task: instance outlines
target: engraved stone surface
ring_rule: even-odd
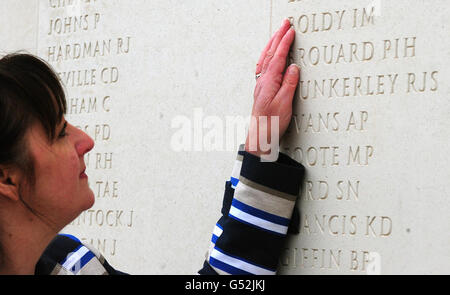
[[[193,124],[192,130],[207,132],[209,123],[217,119],[224,122],[227,116],[249,116],[253,102],[254,68],[260,53],[270,36],[284,18],[290,18],[297,35],[289,60],[301,66],[301,80],[295,97],[292,123],[282,143],[282,150],[304,165],[307,171],[298,206],[301,215],[300,234],[290,236],[280,259],[280,274],[449,274],[450,264],[449,180],[450,94],[446,78],[450,76],[449,6],[446,0],[423,1],[415,0],[245,0],[184,1],[142,0],[5,0],[0,16],[9,27],[0,27],[1,52],[23,49],[36,53],[55,67],[67,89],[68,121],[84,130],[95,140],[96,146],[85,158],[90,185],[96,196],[96,205],[81,215],[64,230],[97,247],[115,268],[135,274],[194,274],[202,265],[214,225],[219,217],[225,182],[230,176],[238,145],[245,140],[241,133],[224,149],[210,151],[194,139],[185,151],[174,151],[172,143],[176,118],[189,118]]]
[[[450,7],[446,1],[329,1],[272,1],[272,22],[276,23],[285,17],[289,17],[297,32],[295,44],[292,49],[291,60],[303,68],[296,96],[290,133],[283,144],[287,153],[306,166],[307,171],[299,205],[301,217],[300,236],[291,236],[281,262],[281,273],[302,274],[384,274],[415,273],[428,274],[449,273],[450,259],[449,187],[450,163],[447,153],[450,138],[448,112],[449,85],[446,80],[450,73],[449,67],[450,57],[449,19]]]
[[[25,50],[36,55],[38,25],[37,27],[38,15],[38,2],[34,0],[30,1],[2,0],[1,4],[0,15],[1,24],[0,29],[0,54],[1,56],[12,51]],[[29,21],[23,21],[25,20],[31,20]]]

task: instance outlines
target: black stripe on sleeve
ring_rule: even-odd
[[[207,261],[204,261],[203,267],[198,272],[198,274],[203,275],[218,275],[218,273],[211,267]]]
[[[231,206],[235,190],[231,186],[231,181],[226,181],[225,185],[225,189],[221,212],[224,216],[228,216],[229,211]]]
[[[254,182],[282,192],[296,196],[299,196],[301,184],[304,176],[304,166],[282,153],[279,153],[279,156],[276,162],[262,162],[260,158],[245,151],[240,175]]]
[[[278,259],[285,241],[286,236],[271,233],[257,228],[253,226],[242,223],[232,218],[228,217],[223,221],[223,232],[216,242],[216,246],[231,255],[239,257],[260,266],[270,269],[276,269],[278,264]]]

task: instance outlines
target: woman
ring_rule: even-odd
[[[93,148],[94,142],[88,135],[65,120],[66,102],[64,91],[57,76],[46,63],[35,57],[25,54],[11,54],[0,59],[0,262],[0,274],[24,274],[47,273],[60,274],[71,273],[102,273],[113,274],[120,273],[111,268],[101,255],[95,250],[81,244],[76,238],[68,236],[56,236],[61,229],[94,204],[94,195],[87,182],[86,168],[83,156]],[[289,67],[283,77],[286,58],[295,34],[287,19],[265,48],[259,60],[256,71],[257,77],[252,115],[257,116],[279,116],[279,136],[281,137],[288,126],[291,117],[293,96],[299,79],[299,71],[296,65]],[[247,138],[245,153],[251,153],[258,158],[264,153],[260,148],[252,149]],[[239,231],[224,230],[222,236],[232,240],[239,238]],[[249,139],[258,138],[258,121],[249,128]],[[220,273],[220,270],[209,268],[202,273]]]

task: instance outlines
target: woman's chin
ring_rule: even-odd
[[[95,196],[92,190],[89,187],[89,192],[86,197],[86,204],[84,209],[82,210],[84,211],[90,208],[94,205],[95,201]]]

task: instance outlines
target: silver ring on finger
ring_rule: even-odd
[[[260,76],[261,78],[262,73],[257,74],[255,76],[255,80],[257,80]]]

